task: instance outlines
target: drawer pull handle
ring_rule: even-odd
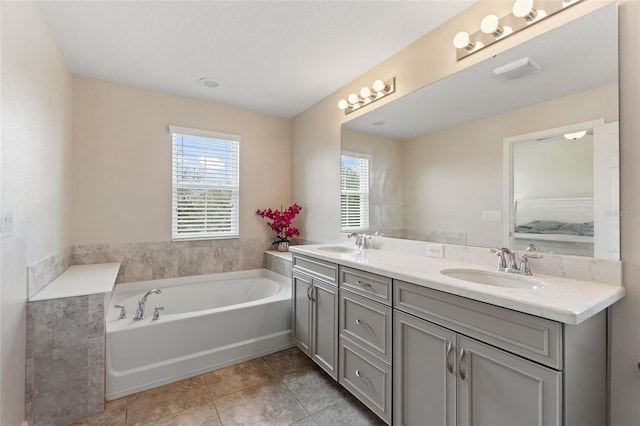
[[[357,324],[363,327],[371,328],[371,325],[359,319],[357,319],[355,320],[356,324]]]
[[[466,354],[464,348],[462,348],[460,352],[459,369],[460,378],[465,381],[467,372],[466,369]],[[463,363],[464,360],[464,365]]]
[[[451,374],[453,374],[453,364],[451,360],[451,356],[453,348],[452,342],[448,342],[447,346],[446,357],[446,363],[447,371]]]
[[[372,288],[372,286],[370,284],[361,282],[362,281],[357,280],[356,283],[358,285],[362,287],[368,288]]]
[[[371,381],[371,380],[362,375],[359,370],[355,370],[355,372],[356,376],[360,378],[362,380],[368,383],[372,382]]]

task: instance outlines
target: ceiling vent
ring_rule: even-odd
[[[528,57],[526,57],[494,69],[494,74],[508,80],[512,80],[531,74],[537,73],[541,69],[539,65]]]

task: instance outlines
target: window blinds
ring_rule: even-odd
[[[225,238],[231,238],[239,236],[239,136],[171,126],[172,140],[172,240],[179,240]]]
[[[368,230],[369,226],[369,159],[357,154],[341,155],[341,227],[342,231]]]

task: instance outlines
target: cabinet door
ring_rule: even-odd
[[[458,359],[457,408],[458,425],[491,426],[535,425],[544,426],[560,425],[562,416],[562,376],[561,372],[550,369],[469,338],[457,335]]]
[[[394,314],[394,355],[393,359],[394,401],[393,413],[394,425],[455,425],[456,374],[455,369],[456,354],[455,345],[455,332],[403,313],[396,310]]]
[[[338,352],[338,287],[324,282],[317,279],[313,279],[311,292],[312,298],[312,312],[311,355],[312,359],[330,375],[337,380]]]
[[[311,315],[312,311],[311,306],[310,294],[312,279],[307,275],[294,271],[292,277],[293,277],[292,288],[292,342],[308,355],[311,355],[310,342],[311,344]]]

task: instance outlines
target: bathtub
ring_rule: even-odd
[[[281,350],[292,346],[290,333],[291,289],[290,279],[264,269],[131,283],[116,286],[106,313],[106,399],[111,400]],[[163,293],[148,295],[144,320],[133,321],[139,299],[149,290],[157,287]],[[156,306],[164,307],[158,320],[151,320]],[[120,310],[113,305],[126,306],[127,318],[119,319]]]

